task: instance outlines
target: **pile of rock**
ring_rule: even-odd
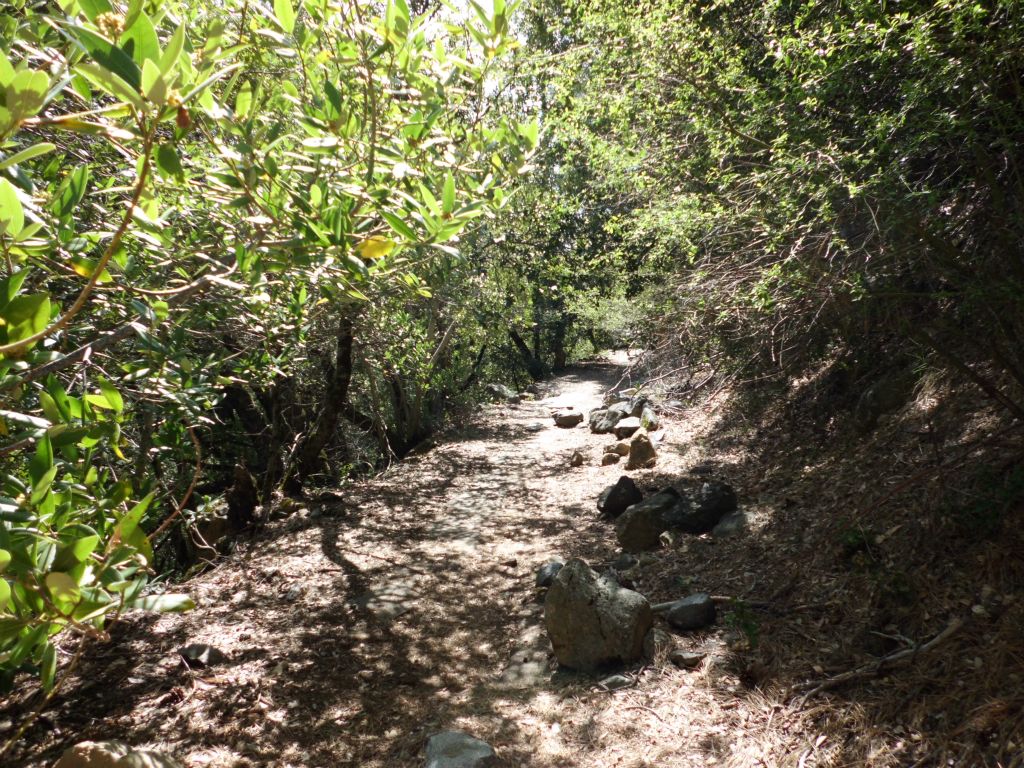
[[[706,482],[692,495],[669,486],[645,498],[630,478],[622,476],[617,483],[605,489],[599,497],[597,505],[600,512],[615,519],[616,535],[621,546],[627,552],[642,552],[659,548],[663,533],[677,531],[688,534],[700,534],[717,531],[724,525],[721,535],[734,535],[746,521],[737,511],[737,499],[734,490],[727,484],[715,481]]]

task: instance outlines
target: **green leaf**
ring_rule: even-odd
[[[30,498],[30,502],[33,506],[38,505],[43,501],[49,491],[58,470],[58,466],[52,466],[35,484]]]
[[[23,283],[29,272],[30,271],[26,268],[12,274],[3,280],[0,280],[0,313],[19,292]]]
[[[44,477],[54,466],[54,461],[53,448],[49,436],[44,434],[37,444],[35,453],[29,463],[29,474],[32,480],[33,486],[40,482]]]
[[[12,555],[8,550],[4,549],[0,549],[0,575],[4,572],[9,565],[12,559]]]
[[[78,3],[89,20],[93,21],[97,15],[106,12],[111,12],[112,8],[108,0],[78,0]]]
[[[141,68],[147,60],[156,64],[160,62],[161,56],[158,38],[153,25],[148,16],[144,12],[138,14],[130,26],[122,35],[119,41],[120,48]]]
[[[47,642],[43,651],[40,672],[40,680],[43,690],[47,692],[51,691],[54,685],[56,674],[56,669],[57,659],[55,646],[53,642]]]
[[[184,176],[184,170],[182,166],[176,149],[174,145],[169,143],[159,145],[156,155],[157,167],[164,176],[172,177],[178,180],[183,180]]]
[[[442,213],[449,214],[455,210],[456,196],[456,191],[455,182],[453,174],[449,172],[446,177],[443,189],[442,198]]]
[[[11,594],[10,584],[4,579],[0,578],[0,614],[7,613],[9,610],[8,605]]]
[[[2,170],[34,158],[52,151],[56,149],[56,145],[48,142],[42,142],[26,148],[7,157],[0,161],[0,170]]]
[[[29,337],[45,329],[50,317],[50,300],[47,294],[18,295],[6,305],[0,313],[0,337],[4,337],[5,343],[12,343]]]
[[[291,0],[274,0],[274,9],[276,17],[280,25],[287,33],[291,34],[294,30],[296,15]]]
[[[76,67],[76,71],[110,96],[130,104],[140,111],[144,109],[145,103],[137,91],[130,84],[113,72],[97,64],[90,62],[83,62]]]
[[[103,377],[97,377],[97,382],[100,389],[110,406],[115,411],[120,412],[124,410],[124,405],[123,400],[119,392],[113,384]]]
[[[21,202],[13,185],[6,179],[0,179],[0,234],[6,234],[13,238],[24,228],[24,214]]]
[[[90,56],[93,61],[92,66],[104,69],[126,83],[137,95],[141,80],[141,62],[137,64],[130,55],[107,39],[92,31],[80,26],[70,24],[66,26],[75,42]],[[80,67],[91,63],[82,63]]]
[[[195,608],[195,602],[186,594],[163,594],[139,598],[128,603],[127,607],[142,610],[164,612],[185,612]]]
[[[62,610],[70,609],[82,594],[77,582],[68,573],[55,571],[46,575],[44,582],[55,604]]]
[[[406,239],[414,242],[418,240],[417,234],[413,228],[398,216],[390,212],[382,211],[382,215],[391,227],[399,234]]]
[[[159,67],[161,74],[166,75],[176,64],[183,49],[185,38],[185,24],[180,24],[164,50],[159,63]]]
[[[6,100],[5,106],[14,122],[33,116],[40,110],[45,102],[47,92],[50,86],[50,79],[44,72],[28,70],[22,70],[17,72],[11,82],[6,86],[4,95]]]

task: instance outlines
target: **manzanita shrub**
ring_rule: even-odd
[[[203,470],[199,435],[225,385],[265,375],[302,357],[308,325],[387,289],[390,295],[430,296],[436,262],[458,263],[457,237],[476,219],[504,205],[508,181],[521,170],[537,143],[537,123],[517,124],[496,118],[487,107],[488,79],[495,63],[516,44],[507,34],[514,4],[443,8],[417,18],[403,0],[367,4],[358,0],[192,3],[179,0],[62,0],[50,3],[12,0],[0,22],[0,574],[0,672],[9,683],[19,670],[36,671],[48,691],[59,679],[57,645],[103,636],[111,621],[128,609],[185,610],[190,598],[153,589],[153,540],[186,505]],[[218,344],[219,334],[238,323],[259,341],[240,350]]]

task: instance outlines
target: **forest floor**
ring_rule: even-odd
[[[49,766],[64,747],[85,739],[118,739],[172,753],[188,766],[394,767],[422,765],[425,740],[442,729],[464,730],[494,745],[506,766],[564,767],[905,765],[932,753],[935,733],[951,730],[948,722],[911,722],[912,700],[896,704],[900,716],[874,699],[805,702],[791,693],[793,684],[855,669],[862,657],[837,651],[858,625],[841,626],[843,595],[814,575],[815,556],[837,559],[806,533],[807,519],[789,514],[787,527],[777,525],[798,502],[772,493],[771,467],[749,462],[749,448],[722,424],[723,410],[707,403],[666,420],[656,468],[629,473],[645,492],[717,478],[733,484],[751,521],[749,535],[728,541],[694,536],[674,550],[658,552],[641,568],[634,587],[655,603],[700,590],[738,599],[710,631],[676,636],[679,648],[708,654],[698,670],[681,670],[662,658],[624,670],[633,684],[610,693],[599,684],[602,677],[558,670],[543,631],[543,606],[533,582],[537,568],[553,556],[582,557],[597,568],[618,556],[613,527],[595,510],[598,493],[624,473],[622,467],[599,465],[608,436],[553,426],[549,413],[556,406],[595,407],[626,370],[619,359],[578,366],[552,382],[543,399],[478,410],[421,454],[402,462],[378,478],[344,487],[243,541],[220,565],[185,584],[198,608],[184,615],[136,615],[118,626],[112,643],[95,651],[24,739],[14,765]],[[176,650],[190,643],[206,643],[227,654],[224,662],[190,670]],[[0,708],[0,720],[14,718],[32,703],[27,694]],[[809,553],[805,564],[791,558],[796,543]],[[586,454],[584,466],[569,466],[574,449]],[[997,723],[1008,755],[1017,745]],[[928,624],[929,636],[946,626],[945,616]]]

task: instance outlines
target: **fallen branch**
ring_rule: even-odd
[[[711,600],[716,603],[723,604],[729,604],[734,603],[742,605],[749,608],[760,609],[767,609],[771,607],[771,603],[759,601],[749,601],[744,599],[726,595],[712,595]],[[655,604],[651,606],[652,612],[657,613],[665,612],[683,598],[678,599],[666,602]]]
[[[819,681],[810,681],[794,686],[794,690],[810,689],[801,698],[799,703],[800,707],[810,698],[820,693],[858,679],[876,676],[886,668],[904,662],[913,660],[920,654],[930,651],[959,631],[964,625],[964,620],[956,618],[945,629],[928,642],[903,649],[856,668]]]

